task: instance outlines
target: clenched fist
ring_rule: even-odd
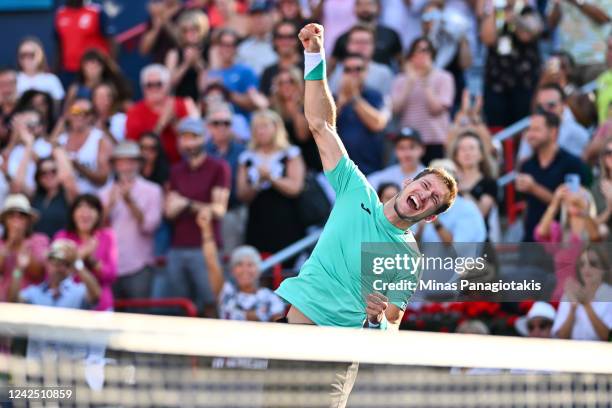
[[[368,322],[375,324],[379,324],[383,321],[383,316],[388,306],[388,298],[380,293],[376,292],[368,295],[366,301],[366,311],[368,318]]]
[[[323,35],[324,29],[322,25],[313,23],[310,23],[302,28],[298,36],[306,52],[317,53],[321,51],[323,47]]]

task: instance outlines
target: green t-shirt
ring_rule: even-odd
[[[402,230],[390,223],[383,213],[383,206],[376,193],[356,166],[348,157],[344,156],[334,169],[325,173],[336,193],[336,199],[333,209],[315,248],[310,257],[303,265],[297,277],[284,280],[276,293],[288,302],[296,307],[318,326],[362,327],[366,319],[365,300],[368,290],[364,286],[364,281],[372,277],[362,270],[361,256],[363,243],[388,243],[394,246],[400,245],[403,252],[418,257],[418,248],[411,232]],[[379,290],[388,297],[390,302],[404,310],[414,290]],[[392,280],[409,280],[415,282],[419,280],[419,273],[410,272],[391,272]]]

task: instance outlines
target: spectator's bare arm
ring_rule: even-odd
[[[93,170],[83,165],[76,160],[75,159],[72,163],[74,167],[82,176],[86,178],[92,183],[98,186],[103,186],[106,182],[110,173],[110,159],[112,148],[111,143],[106,138],[102,138],[99,143],[99,147],[97,161],[97,169]]]
[[[273,187],[285,196],[292,197],[297,197],[301,192],[303,190],[305,174],[305,165],[301,156],[298,156],[287,161],[287,176],[278,178],[271,178],[270,181]]]
[[[97,303],[100,297],[101,291],[101,287],[96,278],[85,266],[81,268],[77,269],[77,274],[81,281],[85,284],[87,291],[87,300],[90,305],[93,305]]]
[[[58,177],[64,189],[67,201],[70,203],[75,199],[79,192],[77,184],[74,176],[75,174],[74,169],[68,156],[63,148],[58,146],[53,149],[52,154],[56,163],[58,171]]]
[[[384,130],[390,118],[389,113],[384,109],[379,110],[368,103],[365,99],[359,95],[354,98],[354,109],[360,119],[369,130],[373,132],[380,132]]]
[[[34,156],[33,147],[34,137],[19,117],[16,117],[13,123],[13,126],[16,137],[20,139],[24,146],[24,150],[22,158],[17,168],[14,179],[12,181],[10,186],[13,193],[22,193],[30,196],[33,192],[28,189],[26,185],[26,178],[30,164],[32,163]]]
[[[484,17],[481,23],[480,32],[480,36],[481,40],[485,46],[490,47],[494,45],[497,41],[497,28],[495,18],[495,14],[489,11]]]
[[[213,214],[209,208],[204,207],[198,212],[197,221],[199,227],[202,235],[202,251],[206,264],[208,273],[208,277],[211,289],[215,297],[218,298],[223,286],[225,280],[224,279],[223,272],[218,260],[218,251],[212,226],[212,218]]]
[[[576,7],[585,15],[591,19],[595,24],[600,25],[606,24],[611,21],[610,16],[603,10],[596,5],[591,2],[583,1],[585,2],[580,2],[576,0],[566,0]]]
[[[237,192],[237,196],[239,200],[245,203],[250,203],[256,196],[258,191],[256,186],[250,184],[248,180],[247,174],[247,170],[245,165],[240,165],[238,169],[236,183]]]

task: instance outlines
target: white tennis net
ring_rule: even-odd
[[[65,386],[74,390],[73,399],[58,403],[77,406],[174,407],[324,407],[338,365],[359,361],[359,373],[349,400],[348,407],[608,407],[612,405],[612,344],[606,343],[529,339],[509,337],[415,332],[388,333],[374,330],[360,330],[115,313],[105,313],[0,303],[0,334],[5,351],[0,354],[0,389],[6,402],[8,390],[20,387]],[[15,407],[24,401],[11,400]]]

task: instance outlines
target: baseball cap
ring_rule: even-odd
[[[185,118],[179,122],[177,129],[179,134],[187,133],[191,133],[197,135],[203,135],[205,131],[203,123],[201,119],[195,118]]]
[[[272,11],[274,7],[274,4],[272,0],[253,0],[250,5],[249,9],[248,10],[249,13],[263,13]]]
[[[403,127],[395,136],[394,138],[394,142],[397,142],[401,140],[412,140],[422,145],[423,143],[420,133],[416,130],[412,128],[408,127]]]

